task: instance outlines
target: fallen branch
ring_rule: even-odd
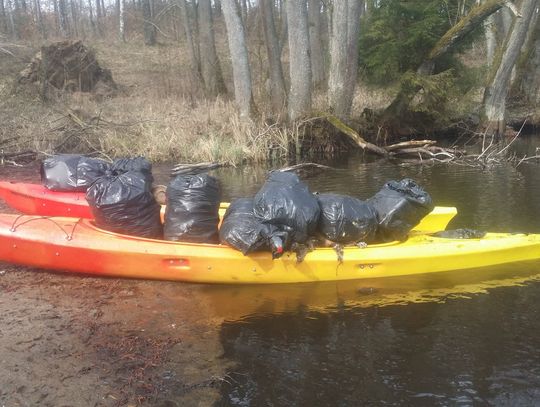
[[[348,126],[344,123],[340,119],[333,115],[323,114],[322,117],[326,119],[333,127],[342,133],[349,137],[349,139],[361,148],[381,156],[387,157],[389,155],[387,150],[374,144],[368,142],[359,135],[355,130]]]
[[[388,152],[393,151],[401,149],[410,147],[423,146],[431,146],[437,143],[433,140],[412,140],[410,141],[402,142],[390,145],[385,147],[385,150],[390,151]]]
[[[411,148],[403,149],[397,151],[393,153],[393,156],[399,155],[418,156],[421,158],[437,159],[439,160],[450,161],[456,159],[455,155],[447,151],[442,151],[432,152],[426,148],[420,147]],[[444,156],[444,159],[439,158]]]

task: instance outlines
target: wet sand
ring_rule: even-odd
[[[194,286],[171,283],[84,277],[27,268],[0,263],[0,357],[3,373],[0,377],[0,406],[130,406],[141,405],[164,406],[211,405],[219,396],[218,390],[226,370],[220,359],[222,349],[219,340],[219,321],[205,311],[205,307],[194,294]],[[37,165],[26,168],[0,167],[0,178],[39,183]],[[14,212],[1,201],[0,212]],[[167,290],[167,297],[161,294]]]

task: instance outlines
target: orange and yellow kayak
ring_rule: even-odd
[[[0,197],[11,207],[25,214],[45,216],[61,216],[92,219],[93,216],[86,200],[84,192],[59,192],[51,191],[43,186],[38,184],[24,183],[4,181],[0,181]],[[414,229],[426,233],[444,230],[450,221],[457,213],[456,207],[435,207],[435,209],[422,220]],[[220,216],[223,216],[229,204],[224,201],[220,207]],[[164,214],[164,206],[161,213]]]
[[[454,270],[464,270],[540,259],[540,235],[490,233],[479,239],[454,239],[440,238],[413,231],[407,241],[372,245],[364,248],[345,247],[341,262],[333,248],[318,248],[306,255],[304,261],[298,263],[295,253],[285,253],[280,259],[272,260],[271,254],[262,252],[244,256],[240,252],[222,245],[182,243],[147,239],[111,233],[97,228],[90,219],[23,215],[0,214],[0,260],[12,263],[42,268],[95,275],[205,283],[244,284],[267,284],[351,280],[416,275]]]

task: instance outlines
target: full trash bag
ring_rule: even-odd
[[[221,242],[230,246],[240,251],[245,255],[252,252],[261,250],[271,251],[273,259],[280,257],[288,246],[289,240],[289,232],[286,230],[280,230],[274,225],[262,223],[262,221],[255,216],[253,209],[253,198],[240,198],[231,203],[224,216],[223,220],[219,233]]]
[[[217,179],[207,174],[198,175],[179,175],[172,179],[166,190],[167,207],[165,212],[164,235],[166,240],[202,243],[219,243],[218,227],[219,221],[219,211],[221,191],[219,183]]]
[[[367,203],[358,199],[346,195],[330,194],[319,194],[317,198],[321,211],[318,230],[327,239],[336,243],[345,244],[360,242],[370,243],[375,240],[378,224],[377,213],[373,207]]]
[[[313,235],[317,228],[320,212],[319,205],[316,198],[309,190],[306,184],[301,181],[296,174],[288,172],[271,172],[268,176],[266,182],[254,197],[254,214],[265,223],[275,225],[281,230],[291,229],[291,243],[305,243],[309,237]]]
[[[433,210],[434,206],[431,196],[425,191],[412,179],[404,179],[400,181],[390,181],[385,184],[382,189],[371,198],[367,202],[374,207],[377,213],[379,225],[378,230],[378,236],[382,241],[402,240],[406,239],[407,234],[428,214]]]
[[[150,238],[162,238],[162,226],[160,216],[160,206],[155,200],[150,189],[150,185],[143,174],[137,171],[129,171],[119,175],[108,175],[97,179],[86,192],[86,197],[95,219],[96,225],[106,230],[136,236]]]
[[[41,179],[44,186],[49,189],[55,191],[60,191],[83,192],[98,178],[105,175],[110,169],[110,164],[104,160],[77,155],[57,155],[47,158],[41,163],[40,170]]]
[[[128,158],[121,158],[114,160],[111,166],[111,170],[113,174],[118,175],[130,171],[138,171],[142,173],[147,179],[151,184],[154,180],[152,173],[152,165],[145,157],[139,156],[140,157]]]

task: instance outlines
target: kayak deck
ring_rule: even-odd
[[[44,216],[61,216],[92,219],[93,216],[86,200],[84,192],[58,192],[52,191],[41,185],[37,184],[0,181],[0,197],[11,207],[25,214]],[[452,218],[456,216],[457,212],[456,208],[452,207],[435,207],[433,211],[425,217],[422,220],[414,229],[423,232],[432,232],[444,230]],[[224,217],[223,216],[229,203],[222,202],[220,208],[220,217]],[[162,207],[162,218],[163,220],[164,207]]]
[[[221,245],[182,243],[148,239],[122,235],[97,229],[90,220],[0,214],[0,260],[13,263],[49,269],[64,270],[94,275],[209,283],[254,283],[259,284],[349,280],[358,279],[403,276],[484,267],[540,259],[540,235],[488,233],[483,239],[450,239],[433,237],[425,234],[413,233],[407,241],[373,245],[366,248],[344,247],[343,261],[339,262],[333,248],[318,248],[307,254],[303,262],[297,263],[295,253],[285,253],[281,259],[272,260],[270,253],[256,253],[246,256],[231,248]]]

